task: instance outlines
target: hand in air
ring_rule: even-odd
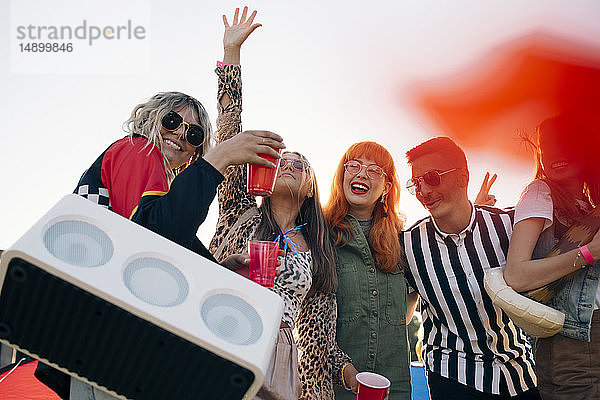
[[[242,15],[239,17],[239,8],[236,8],[231,26],[228,22],[226,15],[222,16],[225,28],[223,40],[224,48],[240,48],[243,43],[254,30],[262,25],[258,23],[252,24],[257,13],[255,9],[247,19],[248,8],[247,6],[243,8]]]
[[[485,176],[479,191],[475,200],[473,204],[481,205],[494,206],[497,200],[494,195],[488,194],[491,188],[497,178],[497,174],[495,174],[490,178],[490,174],[488,171]]]

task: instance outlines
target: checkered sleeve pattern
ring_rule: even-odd
[[[98,188],[92,187],[88,184],[82,184],[77,189],[77,194],[107,209],[112,210],[112,208],[109,196],[109,192],[107,188],[100,187]]]

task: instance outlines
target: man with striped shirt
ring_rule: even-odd
[[[422,298],[425,353],[424,359],[428,375],[428,382],[432,399],[539,399],[531,348],[524,334],[506,315],[500,308],[494,306],[483,285],[484,270],[504,266],[512,226],[513,214],[499,209],[483,206],[473,206],[467,198],[467,189],[469,177],[466,158],[463,151],[449,138],[439,137],[427,141],[407,152],[407,158],[412,170],[412,177],[407,187],[431,214],[400,234],[408,263],[407,279],[410,285]]]

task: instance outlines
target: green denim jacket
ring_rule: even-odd
[[[346,216],[352,228],[352,236],[345,246],[337,247],[337,271],[339,284],[337,292],[338,311],[337,326],[337,340],[339,347],[351,357],[354,365],[359,372],[368,371],[386,376],[391,382],[390,400],[398,400],[411,399],[410,363],[406,323],[406,305],[407,287],[403,271],[399,267],[395,272],[385,273],[376,268],[370,248],[357,220],[353,217]],[[335,385],[336,399],[356,399],[356,395],[340,386]]]

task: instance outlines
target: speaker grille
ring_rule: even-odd
[[[123,277],[126,286],[136,297],[149,304],[166,307],[171,307],[182,303],[188,295],[189,289],[187,281],[182,273],[175,267],[171,264],[163,260],[149,257],[137,259],[128,264],[124,270]]]
[[[55,223],[48,228],[45,233],[43,239],[46,249],[55,257],[71,265],[81,267],[95,267],[106,264],[112,257],[114,249],[111,239],[101,230],[97,227],[86,222],[73,220],[68,220]]]
[[[231,343],[241,345],[249,345],[254,343],[262,336],[263,328],[262,322],[260,316],[252,306],[239,297],[227,294],[216,294],[207,298],[202,305],[201,310],[202,318],[211,331],[221,338]]]
[[[255,378],[252,372],[199,346],[169,332],[63,280],[58,278],[23,260],[16,258],[10,261],[0,296],[0,337],[13,344],[131,399],[203,399],[207,400],[228,399],[241,399]]]

